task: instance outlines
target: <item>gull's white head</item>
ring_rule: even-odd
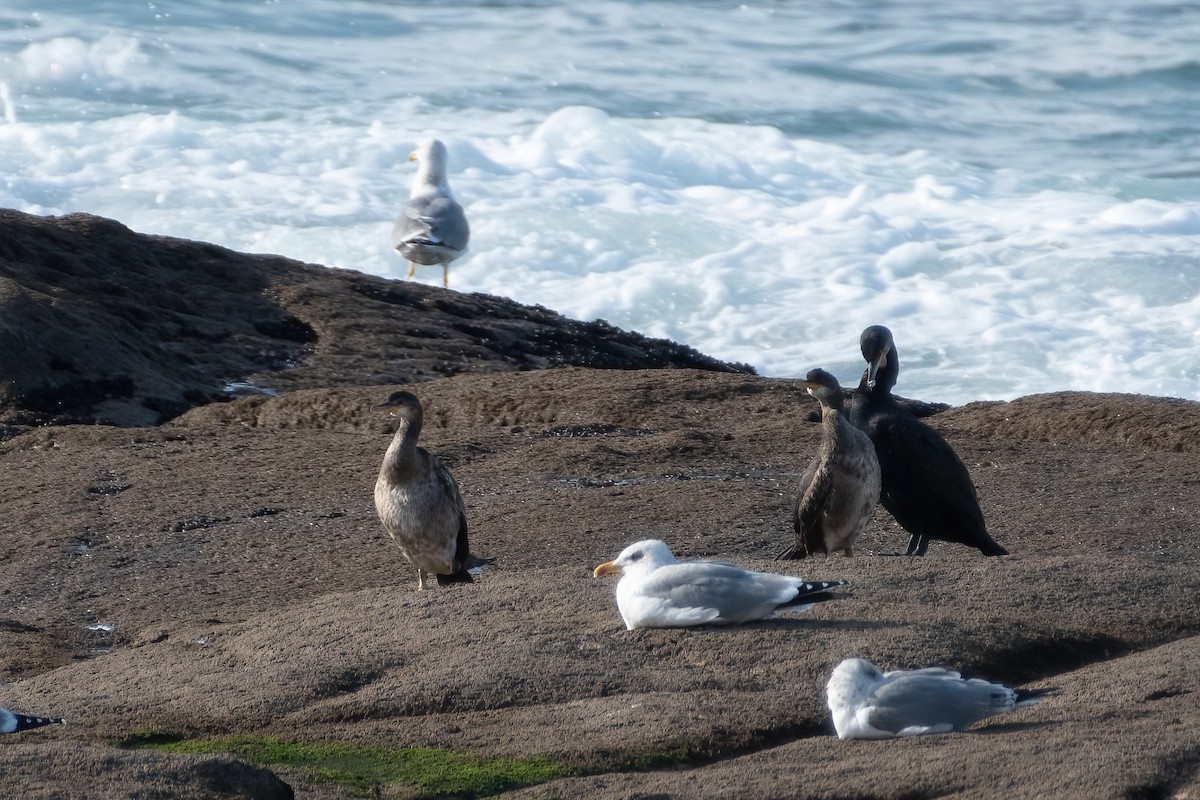
[[[859,682],[873,682],[883,678],[882,672],[872,663],[866,659],[854,657],[843,660],[834,670],[834,676],[850,681]]]
[[[643,540],[625,548],[616,559],[599,565],[593,570],[594,577],[618,573],[629,575],[643,575],[676,561],[668,546],[662,540]]]
[[[838,737],[842,739],[853,738],[886,738],[889,734],[877,730],[867,722],[859,719],[859,713],[864,703],[869,703],[874,692],[884,680],[883,674],[870,662],[861,658],[850,658],[841,662],[833,671],[827,685],[827,702]]]
[[[419,141],[409,156],[409,161],[417,161],[418,169],[412,191],[414,197],[434,189],[448,195],[449,189],[446,176],[447,149],[439,139],[427,138]]]
[[[420,164],[434,163],[441,167],[445,165],[447,158],[447,149],[441,141],[435,138],[426,138],[418,141],[414,149],[409,156],[409,161],[416,161]]]
[[[879,669],[868,660],[860,658],[850,658],[843,661],[834,669],[827,686],[827,691],[830,707],[856,702],[859,697],[870,693],[883,676]]]

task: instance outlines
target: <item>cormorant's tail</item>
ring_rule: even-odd
[[[461,516],[459,522],[459,529],[457,535],[454,562],[460,569],[464,569],[468,559],[470,557],[467,525],[465,516]]]
[[[986,532],[981,531],[978,537],[971,539],[945,539],[945,541],[956,542],[976,547],[986,556],[1001,556],[1010,555],[1007,550],[988,536]],[[927,548],[932,537],[912,534],[906,555],[924,556]]]
[[[436,579],[439,585],[445,585],[457,583],[474,583],[467,565],[470,558],[467,524],[465,516],[460,518],[460,523],[457,536],[454,563],[456,570],[450,574],[437,574]]]
[[[799,542],[796,542],[777,555],[774,560],[794,560],[806,558],[809,555],[806,548],[801,547]]]
[[[990,538],[983,542],[978,544],[977,546],[985,556],[1000,556],[1009,555],[1009,551]]]
[[[439,585],[446,585],[458,583],[474,583],[473,579],[469,571],[463,565],[459,570],[452,574],[436,574],[436,580]]]
[[[439,585],[444,585],[458,583],[474,583],[470,570],[477,570],[495,563],[495,559],[480,557],[469,552],[469,542],[465,517],[461,522],[456,543],[456,548],[454,560],[456,571],[450,574],[437,574],[436,578]]]
[[[813,555],[822,548],[820,546],[814,547],[810,539],[813,538],[797,516],[795,523],[796,534],[794,543],[782,552],[776,556],[776,560],[794,560],[803,559]]]

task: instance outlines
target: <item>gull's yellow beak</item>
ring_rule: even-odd
[[[593,577],[601,577],[607,575],[618,573],[621,571],[621,567],[617,566],[611,561],[600,564],[593,571]]]

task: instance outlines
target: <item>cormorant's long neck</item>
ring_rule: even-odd
[[[844,411],[844,403],[839,391],[838,396],[827,403],[822,399],[821,406],[821,417],[824,434],[822,442],[831,447],[838,439],[840,435],[839,427],[845,422],[849,422]]]
[[[885,366],[877,372],[875,391],[884,395],[890,395],[897,382],[900,368],[897,350],[893,344],[887,352]]]
[[[892,412],[896,403],[890,391],[898,379],[898,359],[893,345],[887,352],[885,365],[876,372],[874,386],[868,384],[869,367],[864,370],[859,384],[853,393],[849,422],[856,428],[869,432],[874,416]]]
[[[863,397],[873,403],[882,403],[888,401],[891,397],[892,390],[898,380],[899,368],[898,355],[894,344],[887,352],[884,366],[876,371],[874,387],[868,385],[869,368],[864,370],[859,384],[854,392],[855,400],[860,402]]]
[[[416,456],[418,436],[423,422],[419,419],[411,421],[402,419],[388,448],[385,455],[382,469],[394,478],[403,479],[411,471]]]

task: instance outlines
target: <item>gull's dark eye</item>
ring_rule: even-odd
[[[636,561],[641,559],[644,555],[642,551],[636,551],[629,555],[629,561]]]

